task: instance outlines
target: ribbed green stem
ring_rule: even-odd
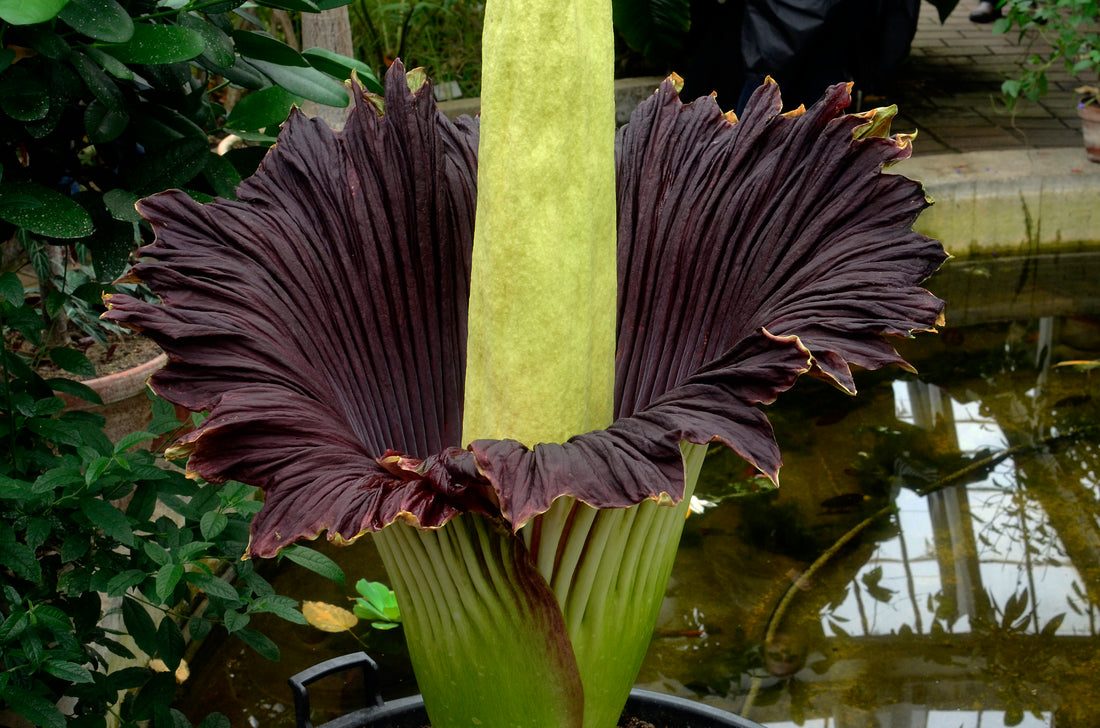
[[[413,665],[434,728],[481,726],[488,728],[581,727],[583,704],[582,689],[560,610],[544,580],[534,568],[521,540],[479,516],[463,515],[436,530],[420,530],[397,522],[374,536],[399,601]]]
[[[650,500],[628,509],[595,510],[572,499],[559,499],[551,509],[523,529],[540,572],[545,577],[561,607],[584,688],[584,727],[603,728],[615,726],[648,647],[671,571],[690,500],[706,451],[706,445],[682,445],[685,460],[686,484],[684,500],[673,508]]]

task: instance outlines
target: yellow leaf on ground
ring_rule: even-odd
[[[302,612],[309,624],[326,632],[340,632],[351,628],[358,622],[358,618],[350,611],[337,606],[321,602],[306,601],[302,603]]]

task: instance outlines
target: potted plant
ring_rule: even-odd
[[[880,170],[911,153],[910,137],[888,135],[893,108],[842,116],[850,101],[848,85],[834,86],[814,108],[783,116],[776,85],[762,86],[739,121],[707,97],[685,106],[669,78],[614,137],[611,8],[608,0],[491,0],[486,8],[481,120],[448,121],[436,108],[427,79],[395,62],[386,75],[384,98],[357,92],[356,109],[339,134],[294,113],[258,172],[238,188],[238,200],[199,204],[180,191],[156,195],[138,205],[158,236],[134,271],[163,301],[160,305],[118,294],[106,317],[147,333],[171,356],[151,385],[171,402],[211,415],[170,453],[188,457],[188,469],[211,480],[238,479],[265,489],[264,506],[253,522],[250,555],[262,557],[323,532],[343,543],[373,532],[397,596],[417,678],[432,725],[615,726],[652,632],[698,470],[710,442],[732,448],[774,480],[780,465],[779,449],[761,409],[808,371],[852,391],[851,364],[871,368],[903,362],[886,338],[931,329],[942,319],[943,303],[918,286],[945,260],[942,246],[910,229],[926,200],[918,183]]]
[[[1081,120],[1086,149],[1090,160],[1100,162],[1100,106],[1096,85],[1100,70],[1100,33],[1097,29],[1097,21],[1100,17],[1100,4],[1095,0],[1003,0],[1001,5],[1002,17],[995,22],[993,28],[997,34],[1018,30],[1020,40],[1030,39],[1029,49],[1037,44],[1040,50],[1027,56],[1019,76],[1002,82],[1002,93],[1010,110],[1022,97],[1034,101],[1048,92],[1047,70],[1060,63],[1072,74],[1085,80],[1085,85],[1079,88],[1078,115]]]

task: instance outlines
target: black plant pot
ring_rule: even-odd
[[[289,681],[294,696],[297,728],[313,728],[310,718],[310,707],[308,685],[322,678],[358,668],[363,671],[367,706],[327,722],[317,728],[422,728],[430,723],[421,696],[416,696],[383,703],[380,692],[380,683],[377,664],[365,653],[359,652],[327,660],[292,676]],[[763,728],[760,724],[704,704],[656,692],[636,689],[630,693],[623,715],[649,722],[660,728]]]

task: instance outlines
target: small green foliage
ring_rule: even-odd
[[[1082,79],[1087,86],[1081,91],[1089,103],[1096,103],[1097,94],[1094,89],[1100,72],[1100,33],[1095,22],[1100,15],[1100,2],[1096,0],[1006,0],[1002,6],[1002,17],[993,24],[993,32],[997,34],[1015,32],[1025,53],[1019,76],[1005,80],[1001,86],[1003,100],[1010,111],[1021,98],[1036,101],[1048,92],[1047,72],[1053,66],[1062,65],[1070,73]]]
[[[360,596],[356,600],[353,610],[354,614],[361,619],[369,620],[372,627],[383,630],[398,627],[402,621],[400,612],[394,592],[383,584],[376,582],[369,582],[365,579],[360,579],[356,584],[356,589]]]
[[[9,345],[19,336],[35,340],[45,326],[15,274],[0,275],[0,332],[7,344],[0,355],[0,589],[0,709],[9,708],[39,726],[104,725],[104,716],[115,710],[124,724],[147,720],[156,728],[188,725],[183,715],[168,709],[178,684],[173,674],[183,663],[186,639],[200,640],[216,631],[233,634],[264,658],[278,659],[278,647],[250,624],[252,614],[267,612],[297,624],[305,623],[297,601],[280,595],[249,562],[239,560],[246,550],[250,521],[259,507],[255,488],[234,482],[214,484],[190,478],[163,460],[155,447],[191,424],[178,421],[173,406],[153,397],[153,418],[147,429],[126,435],[113,444],[103,433],[103,416],[67,410],[52,388],[64,380],[43,380],[30,357]],[[342,581],[342,572],[326,557],[300,546],[287,550],[290,559]],[[87,364],[82,355],[66,348],[49,348],[48,357],[65,369],[80,372]],[[56,706],[66,696],[76,699],[73,715],[64,715]],[[225,726],[223,717],[211,716],[203,725]],[[189,615],[200,600],[206,601],[201,617]]]

